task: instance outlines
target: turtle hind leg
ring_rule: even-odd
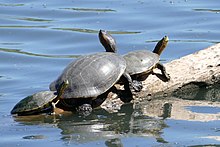
[[[143,83],[137,80],[132,80],[131,76],[127,73],[124,73],[123,75],[124,79],[124,83],[125,89],[126,90],[130,91],[132,93],[136,92],[140,92],[143,87],[142,84]]]
[[[161,70],[162,75],[161,80],[165,81],[163,82],[168,82],[170,80],[170,76],[166,71],[166,69],[164,65],[160,63],[159,62],[156,66],[157,68]]]
[[[142,88],[143,87],[141,82],[136,80],[132,80],[132,79],[128,73],[124,73],[121,79],[123,83],[124,87],[124,91],[121,95],[120,93],[120,98],[124,100],[121,101],[127,102],[131,101],[133,98],[134,95],[135,97],[137,93],[135,92],[140,92]]]
[[[83,104],[79,106],[78,106],[77,110],[79,114],[85,116],[89,116],[91,114],[92,110],[92,105],[90,104]]]
[[[135,88],[136,87],[137,87],[136,91],[139,92],[140,92],[143,87],[143,86],[142,82],[137,80],[133,80],[132,82]]]

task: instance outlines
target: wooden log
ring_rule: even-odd
[[[205,100],[220,101],[220,43],[199,51],[193,54],[188,55],[165,64],[166,69],[172,79],[168,82],[164,82],[158,78],[160,74],[159,70],[154,69],[153,73],[155,74],[150,74],[147,79],[143,83],[143,88],[141,92],[137,93],[137,98],[149,98],[151,99],[159,97],[179,97],[183,99],[190,99]],[[122,104],[119,97],[114,95],[114,97],[109,98],[100,106],[104,107],[113,105]]]
[[[147,95],[151,95],[154,97],[168,96],[172,96],[190,99],[196,99],[200,96],[207,97],[219,98],[220,94],[218,87],[220,83],[220,43],[215,45],[197,52],[172,61],[169,63],[165,64],[167,71],[171,76],[171,80],[168,82],[164,82],[160,80],[154,75],[151,74],[144,82],[144,88],[140,95],[141,97],[145,97]],[[214,95],[207,95],[210,91]],[[158,72],[155,70],[156,76]],[[215,91],[217,92],[213,92],[213,88]]]

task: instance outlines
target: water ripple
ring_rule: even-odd
[[[23,51],[22,51],[19,49],[12,49],[4,48],[0,48],[0,51],[12,53],[23,54],[23,55],[36,56],[40,57],[55,58],[77,58],[81,56],[82,55],[54,55],[40,54],[34,53]]]
[[[19,25],[4,25],[6,26],[2,25],[1,24],[0,28],[47,28],[50,26],[42,26],[44,25],[40,26],[29,26],[25,25],[27,26]]]
[[[111,9],[107,9],[101,8],[103,9],[99,8],[61,8],[59,9],[70,10],[84,12],[116,12],[116,10]]]
[[[79,32],[84,33],[96,33],[96,34],[100,31],[98,30],[89,29],[75,28],[51,28],[53,29],[67,31]],[[135,34],[142,33],[140,31],[107,31],[111,34]]]
[[[0,3],[0,6],[12,7],[23,6],[25,5],[23,4],[14,4],[4,3]]]
[[[17,18],[15,19],[28,21],[41,22],[52,22],[53,20],[46,19],[34,18],[25,17],[23,18]]]
[[[206,43],[204,42],[209,43],[215,44],[220,43],[220,41],[214,40],[191,40],[193,39],[188,40],[184,39],[185,40],[171,39],[173,40],[169,40],[169,42],[176,42],[191,43]],[[150,43],[154,42],[158,42],[160,40],[148,40],[144,42]]]
[[[201,8],[197,8],[192,10],[197,11],[206,12],[219,13],[220,11],[219,9],[209,9]]]

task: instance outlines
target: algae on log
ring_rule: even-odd
[[[171,78],[170,82],[164,82],[158,78],[160,74],[159,70],[154,69],[154,74],[150,74],[147,79],[143,83],[143,88],[141,92],[137,93],[137,99],[133,99],[138,101],[139,98],[148,98],[153,99],[159,97],[178,97],[183,99],[198,100],[203,100],[220,101],[220,43],[199,51],[193,54],[188,55],[165,64],[166,69]],[[103,108],[110,107],[108,108],[115,107],[112,105],[121,105],[122,103],[119,98],[119,94],[115,96],[107,99],[101,106]]]

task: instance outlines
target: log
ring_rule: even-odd
[[[150,74],[147,79],[143,83],[143,88],[141,92],[137,93],[135,100],[139,100],[141,98],[153,99],[157,98],[166,97],[176,97],[184,99],[195,100],[203,100],[220,101],[220,43],[183,57],[179,59],[177,59],[165,64],[166,69],[171,78],[170,82],[164,82],[159,78],[161,73],[156,69],[154,69],[153,74]],[[119,95],[115,94],[116,95],[112,94],[112,96],[107,98],[105,102],[100,106],[105,108],[114,105],[120,105],[124,102],[121,102]]]
[[[167,71],[171,75],[171,80],[168,82],[164,82],[158,79],[155,75],[157,75],[159,71],[153,71],[157,74],[153,75],[151,74],[144,82],[144,88],[140,95],[141,97],[145,97],[147,95],[151,95],[155,97],[167,96],[171,96],[184,98],[191,99],[195,99],[199,96],[203,96],[208,97],[212,96],[207,94],[214,89],[215,91],[217,90],[218,92],[213,92],[212,98],[219,98],[219,88],[218,87],[220,83],[220,44],[215,45],[210,47],[199,51],[193,54],[188,55],[183,57],[179,59],[174,60],[169,63],[165,64]]]

